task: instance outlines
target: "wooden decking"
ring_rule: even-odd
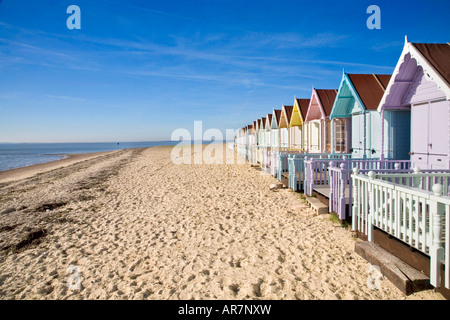
[[[313,192],[314,191],[328,198],[329,198],[330,188],[331,187],[327,184],[328,185],[317,185],[313,188]],[[348,205],[349,203],[349,188],[350,187],[346,186],[345,191],[346,204]]]

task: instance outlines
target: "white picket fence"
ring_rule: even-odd
[[[445,288],[450,289],[449,259],[450,255],[449,231],[450,197],[441,194],[448,194],[449,173],[437,173],[411,174],[409,178],[407,174],[383,174],[377,175],[372,171],[367,174],[359,174],[359,170],[355,168],[352,175],[353,185],[352,229],[367,235],[369,241],[373,241],[373,228],[376,227],[408,244],[418,250],[430,256],[430,282],[435,288],[440,286],[440,263],[445,262]],[[395,178],[407,179],[412,186],[408,186],[393,182]],[[441,183],[427,184],[423,181],[438,181]],[[442,182],[448,186],[443,187]]]

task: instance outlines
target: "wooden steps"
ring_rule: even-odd
[[[328,207],[328,206],[323,203],[318,199],[314,197],[312,197],[306,196],[306,200],[311,207],[311,208],[315,210],[317,214],[326,214],[329,212]]]
[[[373,265],[380,267],[380,272],[387,278],[399,289],[405,294],[408,295],[418,291],[429,289],[431,288],[429,277],[415,269],[373,242],[364,241],[355,243],[355,252]]]

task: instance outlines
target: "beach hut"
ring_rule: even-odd
[[[280,141],[279,126],[281,115],[282,110],[275,110],[274,108],[272,116],[271,131],[271,138],[272,148],[276,150],[279,150],[280,146]]]
[[[380,158],[381,154],[381,114],[377,112],[378,105],[385,91],[391,75],[377,74],[348,74],[344,72],[338,92],[330,115],[331,125],[331,129],[332,153],[351,153],[353,158]]]
[[[313,88],[309,106],[305,119],[307,139],[306,140],[306,151],[309,153],[331,153],[331,122],[329,118],[337,93],[337,89],[317,89]]]
[[[405,38],[405,43],[400,57],[380,103],[378,109],[383,118],[387,120],[388,129],[382,138],[384,147],[382,151],[382,157],[392,157],[392,151],[399,145],[404,147],[400,151],[402,156],[406,156],[408,149],[412,166],[417,166],[422,169],[450,169],[450,128],[449,124],[450,114],[450,44],[412,43]],[[410,131],[410,138],[393,136],[390,128],[407,128],[410,114]]]
[[[279,126],[280,136],[280,144],[281,150],[285,151],[289,149],[289,125],[293,109],[293,106],[287,106],[283,105],[280,120]]]
[[[272,120],[273,114],[267,114],[266,118],[265,129],[265,141],[267,149],[272,147],[271,134]]]
[[[303,146],[304,136],[304,120],[306,116],[310,102],[310,99],[300,99],[294,98],[294,104],[291,119],[289,125],[289,138],[290,136],[289,145],[289,149],[292,150],[299,151],[299,152],[304,150],[304,144]]]
[[[257,125],[256,126],[257,121],[253,121],[252,126],[251,134],[250,138],[249,149],[249,161],[251,164],[255,164],[256,163],[256,159],[257,141],[257,133],[256,129]]]
[[[251,159],[250,158],[251,147],[253,139],[253,126],[251,125],[247,125],[246,128],[246,153],[245,155],[247,160]]]
[[[261,142],[260,144],[262,148],[266,147],[266,130],[265,132],[266,117],[262,117],[260,121],[260,131]]]

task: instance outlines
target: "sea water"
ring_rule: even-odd
[[[74,154],[100,152],[136,148],[170,145],[175,145],[179,143],[178,141],[150,141],[148,142],[131,142],[109,143],[0,143],[0,171],[3,171],[16,168],[53,161],[64,158],[66,154]]]

